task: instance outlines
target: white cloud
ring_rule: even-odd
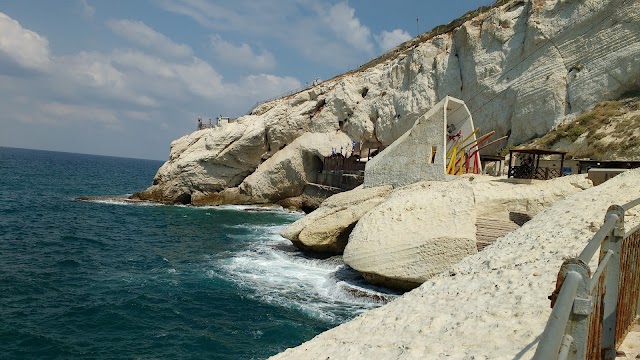
[[[219,35],[214,35],[210,37],[210,41],[215,57],[226,63],[241,67],[245,67],[253,69],[265,70],[269,70],[274,68],[276,64],[274,57],[270,52],[264,50],[259,54],[254,52],[252,48],[248,44],[244,43],[236,45],[226,41]]]
[[[149,112],[141,111],[132,110],[128,111],[125,111],[124,114],[129,118],[141,121],[147,122],[153,120],[153,115]]]
[[[375,36],[378,45],[382,51],[387,51],[404,42],[412,38],[410,34],[404,30],[400,29],[395,29],[391,31],[382,31],[379,35]]]
[[[346,3],[342,2],[334,5],[330,8],[328,12],[320,12],[323,19],[338,37],[357,49],[368,53],[373,53],[373,45],[371,41],[371,34],[369,28],[362,24],[359,19],[355,16],[355,10]]]
[[[106,23],[114,33],[128,40],[134,44],[159,53],[165,55],[178,58],[183,57],[188,57],[192,55],[192,49],[187,45],[175,43],[175,42],[140,21],[122,20],[110,20]]]
[[[168,11],[190,17],[203,26],[212,29],[216,29],[230,31],[243,31],[254,32],[264,24],[262,20],[266,17],[275,16],[284,16],[291,10],[291,6],[286,6],[282,0],[276,0],[278,7],[277,11],[265,12],[261,7],[263,3],[268,3],[267,7],[274,1],[246,1],[230,3],[224,3],[224,5],[219,5],[206,0],[158,0],[158,5]]]
[[[344,1],[333,5],[309,0],[272,0],[225,2],[216,4],[205,0],[157,0],[157,4],[164,10],[189,17],[202,26],[221,34],[233,34],[238,37],[231,40],[225,35],[225,41],[229,41],[237,47],[243,43],[254,43],[258,38],[262,44],[276,42],[298,53],[292,56],[302,56],[308,61],[331,66],[341,71],[346,67],[358,65],[364,54],[367,59],[373,55],[375,48],[370,29],[355,16],[355,10]]]
[[[46,116],[66,121],[85,122],[89,121],[102,123],[108,127],[115,128],[120,128],[120,122],[114,110],[93,106],[82,105],[54,102],[49,102],[41,105],[41,112]]]
[[[153,150],[146,148],[139,153],[165,152],[171,139],[194,130],[195,114],[212,117],[218,114],[237,116],[247,112],[255,102],[279,95],[302,86],[296,78],[262,73],[245,76],[238,79],[226,79],[207,62],[196,56],[171,56],[186,53],[181,51],[165,52],[157,51],[166,41],[157,42],[151,52],[132,48],[101,51],[87,51],[57,56],[50,55],[47,40],[39,34],[23,28],[15,21],[5,16],[0,18],[0,69],[5,69],[2,61],[33,61],[20,66],[41,69],[43,76],[29,76],[17,77],[0,73],[0,107],[4,112],[0,120],[0,141],[9,144],[32,147],[46,147],[68,151],[111,152],[114,144],[133,133],[153,140]],[[276,65],[270,53],[231,43],[228,51],[237,51],[236,55],[264,56],[259,65],[265,68]],[[132,29],[151,29],[141,23],[112,22],[115,28],[124,29],[133,24]],[[40,124],[38,137],[32,136],[33,132],[24,130],[26,124]],[[16,37],[13,32],[28,40],[18,43],[5,41]],[[157,154],[143,156],[158,158]],[[35,63],[35,59],[45,59]],[[54,133],[58,136],[47,136]]]
[[[300,81],[292,77],[281,77],[268,74],[259,74],[257,75],[250,75],[242,79],[237,85],[239,92],[245,96],[259,101],[279,95],[301,87]]]
[[[119,50],[113,53],[111,59],[112,63],[128,74],[129,81],[135,81],[140,91],[145,91],[161,95],[168,100],[187,97],[192,95],[209,100],[215,100],[224,94],[223,77],[218,73],[206,62],[196,57],[184,62],[170,61],[132,50],[123,51]]]
[[[43,71],[47,70],[51,63],[48,40],[36,33],[22,27],[19,23],[3,13],[0,12],[0,61],[4,60],[26,70],[30,70]]]
[[[64,76],[68,76],[80,85],[94,87],[108,87],[119,91],[124,88],[126,79],[124,74],[112,66],[108,58],[98,53],[83,52],[71,56],[61,57],[58,61],[60,74]]]
[[[95,8],[89,5],[87,1],[85,0],[80,0],[80,4],[82,8],[82,13],[84,17],[89,18],[93,18],[96,12]]]

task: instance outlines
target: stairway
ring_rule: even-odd
[[[494,242],[499,238],[521,227],[515,222],[508,220],[489,218],[481,218],[476,218],[476,238],[478,251],[480,251]]]

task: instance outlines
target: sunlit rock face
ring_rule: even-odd
[[[312,182],[317,159],[331,154],[331,149],[350,148],[352,142],[377,142],[388,145],[405,133],[423,113],[448,95],[461,99],[466,103],[481,134],[495,129],[498,136],[510,134],[509,143],[516,144],[544,134],[567,117],[586,110],[599,101],[615,98],[640,84],[640,2],[626,0],[513,0],[467,16],[448,27],[437,29],[401,45],[359,69],[336,77],[297,94],[262,104],[235,122],[211,129],[201,130],[172,142],[170,158],[157,173],[153,185],[137,197],[167,202],[184,202],[214,198],[216,203],[264,202],[299,195],[306,181]],[[308,135],[308,144],[296,139],[307,133],[324,135],[319,137]],[[257,180],[256,175],[278,178]],[[279,161],[267,161],[277,155]]]

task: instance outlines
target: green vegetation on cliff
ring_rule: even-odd
[[[626,93],[617,100],[606,101],[598,103],[589,111],[576,116],[573,120],[563,123],[545,135],[530,142],[525,146],[547,149],[568,150],[568,155],[576,158],[607,159],[640,159],[640,88]]]

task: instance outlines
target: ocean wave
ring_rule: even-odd
[[[369,286],[356,272],[343,264],[340,257],[322,260],[308,257],[297,251],[289,241],[278,235],[283,226],[274,226],[264,233],[251,249],[232,254],[227,258],[210,263],[218,268],[208,273],[232,281],[249,292],[254,299],[278,306],[298,310],[315,319],[334,324],[344,322],[358,314],[377,307],[398,296],[383,289]]]
[[[166,206],[186,208],[195,210],[234,211],[238,211],[264,213],[273,213],[289,215],[296,217],[301,217],[304,215],[302,212],[286,209],[278,205],[227,205],[205,206],[199,206],[179,204],[165,204],[151,201],[130,199],[131,194],[124,194],[126,195],[107,196],[81,196],[72,199],[74,200],[105,204],[120,205],[149,206]]]

